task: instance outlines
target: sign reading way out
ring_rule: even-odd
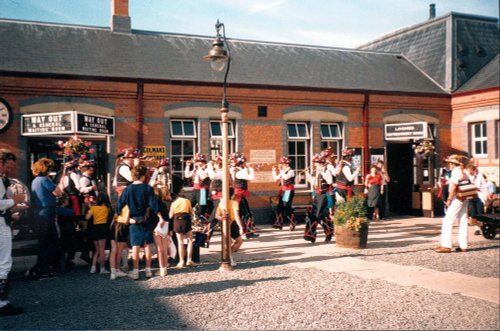
[[[113,117],[89,114],[72,111],[65,111],[65,112],[34,114],[24,114],[21,118],[21,135],[26,136],[40,136],[54,134],[72,134],[101,135],[114,136],[115,126],[115,122]]]

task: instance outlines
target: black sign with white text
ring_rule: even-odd
[[[94,135],[103,135],[114,136],[115,125],[114,118],[105,116],[82,113],[74,111],[64,111],[66,112],[35,114],[25,114],[21,116],[21,135],[26,136],[40,136],[54,134],[71,134]]]
[[[76,129],[77,133],[84,134],[107,135],[114,136],[114,118],[87,114],[77,113],[77,127]]]

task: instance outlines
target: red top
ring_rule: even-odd
[[[382,185],[383,181],[383,180],[382,176],[378,173],[377,173],[374,175],[368,174],[366,178],[365,184],[366,183],[370,185],[379,184],[377,185]]]

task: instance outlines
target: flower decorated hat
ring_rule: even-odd
[[[325,157],[320,153],[317,153],[313,155],[312,160],[313,163],[319,163],[324,164],[326,161]]]
[[[290,158],[289,158],[286,156],[282,156],[280,159],[280,164],[290,164],[291,162]]]
[[[354,149],[346,147],[342,150],[342,156],[346,157],[351,156],[351,157],[354,156],[354,151],[355,153]]]

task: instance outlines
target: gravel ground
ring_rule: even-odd
[[[14,280],[11,300],[25,307],[26,313],[15,317],[1,318],[0,329],[187,329],[232,330],[381,329],[402,329],[423,330],[450,329],[479,330],[500,328],[498,304],[459,295],[448,295],[418,287],[404,287],[381,280],[369,280],[343,273],[331,273],[315,269],[304,269],[275,264],[269,260],[239,263],[237,268],[229,273],[219,273],[217,263],[207,263],[194,268],[180,270],[170,269],[167,277],[136,281],[121,279],[111,282],[107,275],[89,275],[87,268],[81,268],[62,277],[38,281]],[[419,265],[440,266],[457,270],[463,269],[472,275],[484,261],[491,261],[491,254],[497,254],[496,274],[498,275],[498,243],[491,249],[484,249],[470,255],[466,263],[452,263],[458,254],[447,254],[447,260],[426,249],[377,256],[375,251],[365,255],[363,259],[376,259],[404,264],[407,260]],[[496,273],[489,270],[488,274],[492,276]]]

